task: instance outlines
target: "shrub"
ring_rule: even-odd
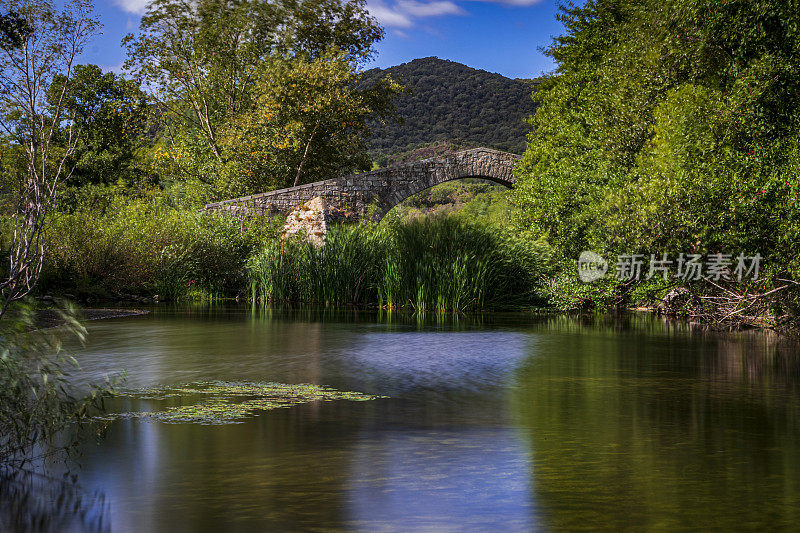
[[[57,452],[67,450],[70,444],[64,431],[75,428],[73,423],[85,419],[90,408],[99,406],[101,396],[110,390],[109,384],[101,388],[92,387],[88,394],[79,393],[68,382],[69,371],[77,366],[77,362],[61,350],[62,335],[66,332],[83,339],[86,329],[77,321],[75,310],[67,305],[57,309],[64,324],[62,328],[31,331],[34,326],[32,305],[17,301],[0,320],[0,474],[13,472],[38,458],[48,457]]]
[[[157,294],[163,299],[177,299],[191,293],[212,296],[232,295],[246,288],[243,263],[257,245],[274,236],[271,226],[257,220],[245,225],[233,218],[173,206],[164,197],[154,196],[149,198],[128,200],[116,199],[103,213],[81,208],[71,213],[59,213],[54,216],[47,235],[47,256],[43,287],[74,290],[83,296],[107,296],[126,293]]]

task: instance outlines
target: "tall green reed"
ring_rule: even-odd
[[[512,236],[494,227],[453,217],[439,217],[389,225],[336,226],[329,231],[325,246],[319,247],[298,238],[274,241],[249,259],[247,266],[254,300],[266,302],[302,302],[326,305],[377,305],[381,307],[439,311],[459,311],[511,307],[529,304],[536,298],[536,252]]]

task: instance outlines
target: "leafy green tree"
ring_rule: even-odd
[[[33,32],[33,29],[25,18],[15,11],[0,14],[0,44],[5,48],[11,49],[20,47],[28,36]]]
[[[74,116],[74,120],[83,131],[83,135],[73,157],[75,167],[69,185],[128,183],[139,178],[136,166],[135,152],[144,138],[147,116],[147,108],[144,95],[136,83],[125,79],[111,72],[105,73],[95,65],[76,65],[70,79],[66,80],[63,75],[56,76],[47,94],[48,100],[52,106],[59,97],[58,88],[66,86],[67,90],[64,96],[65,109]]]
[[[154,0],[142,20],[139,35],[126,37],[129,58],[125,66],[152,91],[167,126],[164,151],[171,157],[183,159],[181,169],[206,182],[223,168],[230,165],[234,155],[227,153],[220,138],[222,132],[255,108],[264,63],[275,64],[275,57],[291,61],[303,56],[312,62],[327,55],[329,49],[338,49],[348,54],[351,65],[356,66],[370,57],[374,43],[383,36],[383,31],[368,13],[363,1],[321,0],[267,2],[262,0],[202,0],[195,2],[179,0]]]
[[[0,40],[0,125],[12,146],[19,147],[26,171],[13,177],[18,192],[10,241],[7,269],[0,285],[2,298],[1,317],[8,309],[10,304],[30,293],[40,277],[44,252],[43,230],[48,211],[55,198],[58,185],[71,175],[70,159],[78,146],[82,133],[75,111],[66,107],[67,81],[71,75],[75,59],[83,50],[88,40],[100,27],[92,13],[92,4],[87,0],[70,0],[62,11],[48,0],[20,0],[7,2],[4,6],[25,21],[25,30],[15,34],[18,38]],[[46,98],[49,91],[54,97]]]
[[[354,169],[369,170],[370,162],[366,152],[367,117],[378,115],[386,116],[390,109],[390,96],[400,88],[388,80],[364,90],[354,89],[359,76],[350,56],[338,51],[329,51],[314,59],[302,55],[292,59],[277,57],[265,62],[260,69],[255,85],[255,101],[252,109],[236,118],[222,132],[221,141],[231,159],[220,188],[229,195],[284,187],[334,176]]]
[[[762,252],[776,268],[800,273],[796,253],[800,226],[796,209],[800,96],[800,12],[796,3],[771,0],[716,2],[709,0],[591,0],[581,7],[566,7],[561,14],[567,32],[555,40],[548,53],[558,62],[556,74],[539,87],[536,97],[542,105],[531,119],[533,129],[521,168],[515,199],[524,214],[521,223],[547,238],[573,260],[581,249],[592,248],[609,252]]]
[[[88,397],[69,384],[69,374],[78,363],[63,353],[61,344],[63,332],[75,333],[82,341],[85,331],[77,320],[75,310],[68,305],[58,311],[65,328],[33,331],[36,325],[32,306],[23,300],[38,283],[46,247],[44,241],[47,216],[60,185],[72,172],[70,159],[81,139],[82,130],[76,119],[76,111],[66,106],[67,80],[71,75],[74,61],[98,26],[91,12],[91,3],[79,0],[68,2],[62,11],[49,1],[23,0],[3,3],[9,14],[0,16],[0,126],[4,132],[0,140],[3,195],[12,200],[9,210],[12,216],[3,220],[3,245],[9,246],[0,282],[0,468],[6,476],[19,473],[21,469],[42,458],[52,460],[54,454],[66,451],[71,433],[85,426],[75,422],[85,421],[90,409],[97,406],[104,389],[93,389]]]

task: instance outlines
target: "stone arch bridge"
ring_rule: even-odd
[[[465,178],[479,178],[493,181],[512,188],[516,180],[511,170],[522,156],[485,148],[478,148],[358,174],[340,177],[288,188],[207,204],[204,209],[214,212],[223,212],[243,216],[272,216],[285,213],[315,197],[323,197],[327,205],[355,219],[360,219],[371,213],[378,221],[393,207],[414,194],[446,181]]]

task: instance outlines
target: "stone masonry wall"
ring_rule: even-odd
[[[515,181],[512,171],[521,156],[485,148],[478,148],[455,153],[451,155],[423,160],[355,175],[350,175],[284,189],[208,204],[204,208],[212,212],[223,212],[240,216],[273,216],[277,214],[286,214],[294,208],[316,197],[323,197],[328,205],[342,212],[347,218],[360,219],[373,211],[373,217],[379,220],[393,207],[412,195],[430,187],[449,180],[471,177],[487,179],[512,187]]]

